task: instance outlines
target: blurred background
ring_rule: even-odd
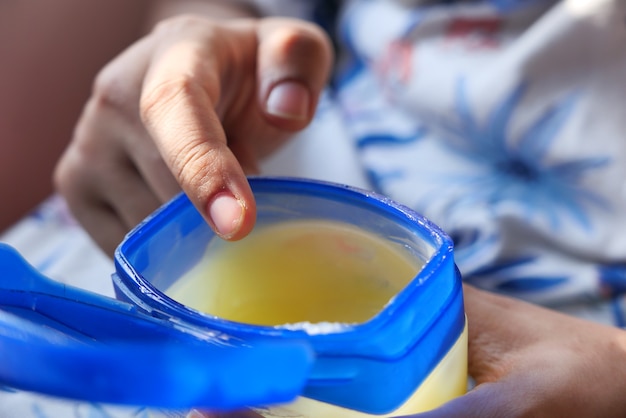
[[[101,1],[61,0],[50,1],[42,0],[3,0],[0,4],[0,203],[0,232],[5,229],[33,208],[52,192],[51,176],[56,162],[62,151],[71,138],[73,127],[89,94],[93,78],[101,67],[139,36],[144,28],[143,21],[148,0],[111,0]]]

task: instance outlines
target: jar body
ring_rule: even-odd
[[[420,413],[434,409],[453,399],[466,393],[467,387],[467,324],[462,333],[446,355],[406,402],[398,408],[387,414],[370,414],[303,397],[298,398],[294,403],[254,409],[257,413],[266,418],[280,417],[299,418],[323,418],[327,417],[340,418],[392,417]],[[381,390],[384,390],[385,382],[381,382]]]

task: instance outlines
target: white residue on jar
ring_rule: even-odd
[[[277,325],[276,328],[282,329],[293,330],[300,330],[305,332],[310,335],[316,335],[336,333],[342,332],[350,328],[353,324],[333,322],[321,322],[317,323],[305,322],[299,322],[297,323]]]

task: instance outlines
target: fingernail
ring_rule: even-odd
[[[267,99],[266,106],[266,111],[272,115],[295,120],[302,120],[308,118],[309,112],[309,107],[310,95],[308,90],[302,83],[291,81],[286,81],[278,84],[273,87]]]
[[[240,228],[244,213],[244,208],[242,203],[229,192],[222,192],[215,196],[210,203],[208,208],[209,216],[216,230],[220,236],[227,239],[235,235]]]

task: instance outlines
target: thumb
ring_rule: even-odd
[[[258,33],[259,39],[257,70],[257,75],[259,82],[259,97],[264,118],[274,126],[282,130],[294,131],[304,128],[313,117],[319,96],[328,79],[333,59],[333,53],[330,41],[324,32],[316,26],[305,22],[282,18],[263,19],[259,25]]]

